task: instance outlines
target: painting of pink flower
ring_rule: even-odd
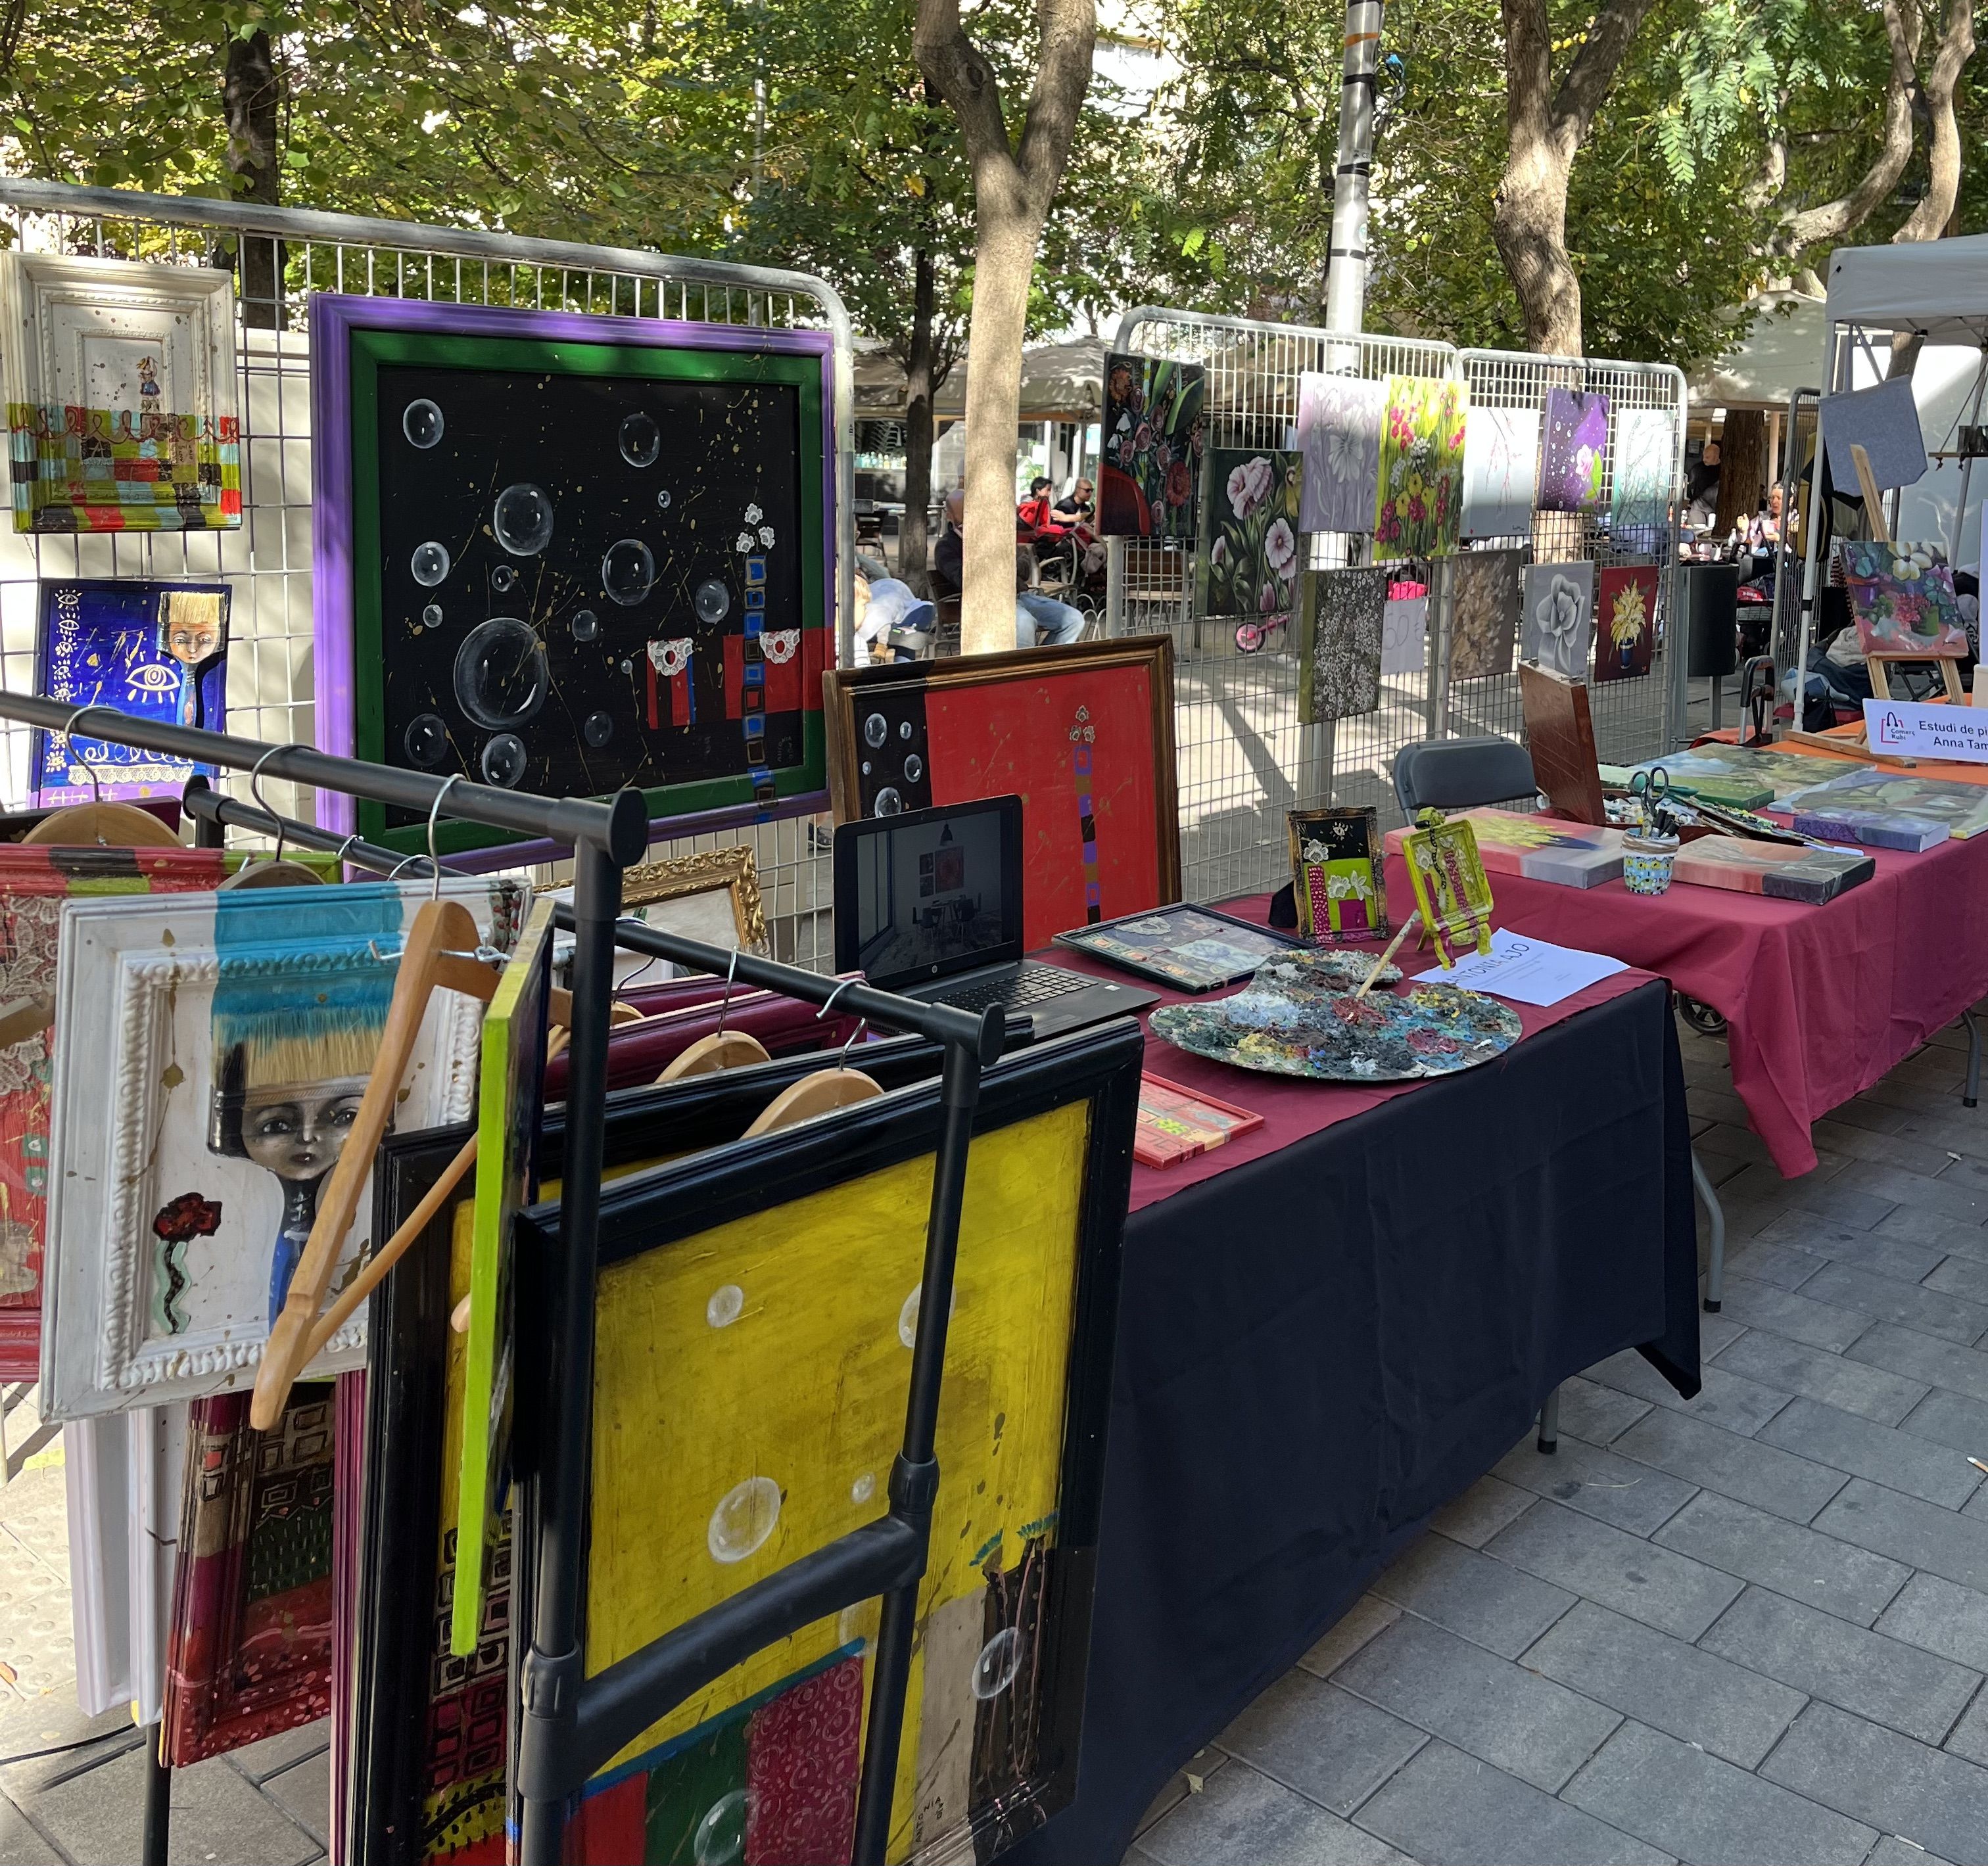
[[[1258,502],[1251,488],[1250,462],[1244,462],[1237,465],[1227,476],[1226,488],[1232,512],[1237,520],[1246,520]]]
[[[1280,577],[1287,579],[1297,559],[1296,538],[1287,520],[1280,517],[1270,526],[1265,536],[1264,551],[1265,559]]]
[[[1205,516],[1199,589],[1201,614],[1246,617],[1288,614],[1293,604],[1293,583],[1300,555],[1299,512],[1302,488],[1303,455],[1297,451],[1216,449],[1210,458],[1209,509]]]

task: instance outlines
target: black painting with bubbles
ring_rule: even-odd
[[[589,795],[744,776],[755,764],[775,772],[803,762],[802,714],[769,704],[760,756],[749,758],[739,694],[749,591],[763,591],[762,630],[769,637],[803,626],[800,396],[793,387],[384,365],[378,373],[379,562],[384,685],[383,756],[388,764],[551,794]]]

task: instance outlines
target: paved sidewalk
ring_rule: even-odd
[[[1988,1866],[1988,1492],[1965,1454],[1988,1457],[1988,1110],[1959,1107],[1965,1039],[1949,1032],[1816,1130],[1821,1166],[1800,1181],[1780,1181],[1730,1092],[1723,1043],[1683,1034],[1698,1147],[1727,1205],[1730,1277],[1724,1314],[1704,1319],[1705,1392],[1686,1407],[1632,1354],[1601,1364],[1565,1389],[1560,1455],[1542,1459],[1527,1439],[1460,1499],[1324,1639],[1175,1780],[1128,1857],[1133,1866],[1479,1866],[1686,1861],[1746,1866]],[[0,1491],[0,1658],[19,1676],[0,1685],[0,1758],[94,1736],[89,1748],[0,1767],[0,1864],[125,1866],[137,1857],[143,1765],[127,1720],[84,1720],[74,1707],[60,1469],[36,1468]],[[323,1723],[175,1775],[173,1860],[300,1866],[324,1858],[330,1781]]]
[[[1988,1458],[1988,1114],[1959,1106],[1966,1039],[1950,1031],[1814,1130],[1821,1165],[1801,1181],[1781,1181],[1731,1093],[1723,1043],[1683,1033],[1697,1148],[1726,1205],[1729,1273],[1723,1313],[1703,1318],[1704,1391],[1686,1405],[1633,1353],[1603,1363],[1564,1388],[1559,1455],[1540,1457],[1528,1438],[1453,1505],[1290,1674],[1263,1693],[1159,1800],[1128,1866],[1545,1866],[1685,1861],[1746,1866],[1983,1866],[1988,1854],[1988,1490],[1966,1455]]]

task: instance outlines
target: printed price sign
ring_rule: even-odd
[[[1988,762],[1988,708],[1871,699],[1863,702],[1868,742],[1874,751],[1950,761]]]

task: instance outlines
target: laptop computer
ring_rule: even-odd
[[[975,1010],[1004,1005],[1011,1033],[1025,1016],[1030,1038],[1040,1039],[1157,1003],[1159,994],[1024,958],[1021,799],[1009,796],[840,824],[835,830],[833,896],[836,969],[862,969],[871,985],[911,997]]]

